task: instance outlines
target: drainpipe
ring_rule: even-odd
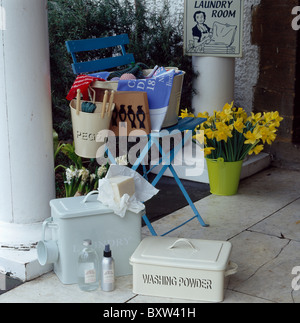
[[[50,216],[49,201],[55,197],[55,184],[53,150],[49,51],[47,8],[47,0],[0,0],[0,136],[1,140],[0,159],[0,250],[5,237],[10,240],[20,239],[20,231],[25,241],[28,225],[39,223]],[[18,228],[17,233],[14,238],[14,228]],[[28,237],[31,241],[35,237]]]
[[[192,101],[192,108],[196,116],[200,112],[207,111],[211,116],[214,110],[221,111],[225,103],[231,103],[234,99],[234,90],[235,68],[235,58],[217,57],[201,57],[193,56],[192,59],[193,68],[194,72],[198,74],[198,76],[192,85],[197,92]]]

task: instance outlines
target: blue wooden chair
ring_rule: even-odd
[[[129,39],[127,34],[121,34],[121,35],[99,38],[94,38],[79,40],[74,40],[66,41],[66,46],[72,57],[73,61],[72,67],[75,74],[88,73],[101,71],[106,70],[120,66],[127,65],[135,62],[133,54],[127,54],[125,49],[125,45],[129,43]],[[93,60],[91,61],[77,62],[76,53],[109,48],[120,46],[121,48],[122,55],[111,57]]]

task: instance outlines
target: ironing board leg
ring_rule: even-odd
[[[116,164],[115,158],[114,157],[110,151],[108,147],[107,146],[105,152],[106,152],[109,159],[112,164]]]
[[[153,236],[157,236],[157,234],[149,220],[146,214],[143,217],[143,219],[148,228],[150,232]],[[164,166],[162,169],[152,182],[152,184],[155,188],[155,186],[159,180],[161,178],[167,167],[168,166]]]
[[[143,176],[148,182],[148,178],[147,173],[148,175],[146,167],[143,163],[142,168],[143,166]]]
[[[156,185],[163,175],[168,167],[168,165],[164,165],[160,171],[159,172],[154,179],[151,184],[155,187]]]
[[[146,214],[143,216],[143,219],[148,228],[150,232],[153,236],[157,236],[157,234],[149,220]]]
[[[208,226],[203,220],[195,206],[181,182],[179,178],[172,165],[170,165],[168,166],[173,175],[174,178],[181,190],[184,195],[184,196],[192,209],[198,220],[203,227],[208,227]]]
[[[131,168],[132,169],[136,171],[139,166],[142,162],[146,155],[151,149],[151,147],[153,143],[150,137],[147,143],[141,152],[139,156],[134,163]],[[143,170],[145,173],[145,169],[143,166]],[[144,164],[143,165],[144,167]]]

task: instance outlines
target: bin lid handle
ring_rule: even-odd
[[[94,191],[89,192],[81,202],[82,204],[86,203],[88,198],[92,195],[94,194],[98,194],[100,192],[98,190],[94,190]]]
[[[188,244],[192,249],[197,250],[193,244],[187,239],[183,238],[179,238],[181,239],[177,239],[172,245],[167,248],[170,249],[171,249],[175,247],[175,245],[181,242]]]

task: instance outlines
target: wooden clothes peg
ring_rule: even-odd
[[[106,107],[108,96],[108,90],[105,90],[103,101],[102,110],[101,118],[105,118],[104,117],[106,111]]]
[[[114,90],[112,90],[110,96],[108,111],[108,117],[110,116],[113,103],[114,99],[114,92],[115,94]]]

